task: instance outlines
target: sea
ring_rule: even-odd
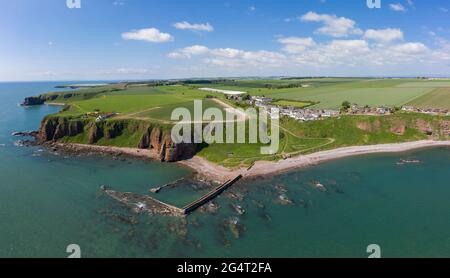
[[[140,214],[104,194],[100,188],[103,184],[118,191],[152,195],[149,189],[184,178],[183,182],[164,190],[155,197],[175,205],[186,204],[209,190],[190,179],[193,172],[178,165],[129,158],[115,159],[103,155],[69,156],[50,152],[38,146],[24,146],[12,132],[37,130],[42,119],[46,115],[58,112],[59,107],[45,105],[25,108],[19,105],[25,97],[58,90],[55,86],[81,82],[44,82],[0,83],[0,258],[65,258],[74,254],[67,247],[74,244],[80,248],[80,256],[87,258],[335,258],[366,258],[373,255],[384,257],[450,257],[450,148],[438,148],[398,154],[377,154],[337,160],[283,174],[239,183],[206,207],[185,218]],[[421,163],[398,163],[403,159],[417,160]]]

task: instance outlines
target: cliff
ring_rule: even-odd
[[[89,119],[73,119],[65,117],[58,117],[52,116],[44,119],[41,124],[38,137],[40,143],[50,142],[73,143],[127,147],[132,147],[142,149],[151,149],[156,151],[159,155],[160,160],[166,162],[173,162],[190,158],[194,156],[198,150],[199,146],[195,144],[175,144],[172,140],[169,126],[161,126],[143,121],[133,120],[113,120],[105,122],[95,122]]]
[[[37,96],[29,97],[25,98],[22,104],[20,105],[25,106],[30,106],[41,105],[45,103],[47,101],[52,101],[54,100],[59,96],[55,95],[39,95],[41,96]]]

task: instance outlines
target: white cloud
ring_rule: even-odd
[[[447,13],[449,10],[447,8],[443,7],[439,7],[439,10],[444,13]]]
[[[419,43],[415,42],[417,43],[406,43],[393,46],[390,48],[391,50],[400,54],[411,55],[422,54],[429,50],[423,43]]]
[[[278,39],[278,42],[284,45],[283,50],[284,51],[290,54],[303,52],[306,48],[311,47],[316,45],[316,42],[310,37],[306,38],[296,37],[289,37],[285,38],[282,38]]]
[[[147,29],[134,30],[122,34],[122,38],[125,40],[131,40],[146,41],[156,43],[160,43],[169,42],[174,40],[173,36],[167,33],[163,33],[158,30],[159,29],[153,28],[149,28]]]
[[[395,29],[390,28],[386,29],[380,29],[376,30],[374,29],[370,29],[365,32],[364,38],[367,39],[373,40],[382,43],[388,43],[399,40],[403,40],[403,32],[399,29]]]
[[[276,67],[281,66],[286,57],[280,53],[262,50],[258,51],[247,51],[231,48],[219,48],[211,49],[205,46],[197,45],[186,47],[167,54],[169,58],[201,58],[203,63],[227,68],[246,67],[259,67],[263,66],[270,67]]]
[[[198,31],[198,32],[202,31],[206,32],[210,32],[214,31],[214,27],[208,23],[202,24],[192,24],[186,21],[182,21],[184,22],[179,22],[175,24],[174,23],[174,27],[181,30],[185,30]]]
[[[117,73],[124,74],[146,74],[151,72],[151,70],[143,68],[120,68],[116,70]]]
[[[192,46],[180,49],[177,50],[168,54],[169,59],[170,58],[176,59],[185,58],[190,58],[193,56],[197,56],[206,54],[210,51],[207,47],[199,45],[194,45]]]
[[[324,14],[319,14],[310,11],[304,15],[299,18],[301,21],[308,22],[320,22],[324,24],[324,26],[315,31],[319,34],[328,35],[334,37],[346,37],[350,35],[360,35],[364,32],[362,30],[356,27],[356,22],[350,19],[343,17],[337,17],[336,15]]]
[[[291,37],[277,39],[285,53],[280,51],[276,52],[263,50],[253,51],[231,48],[210,48],[200,45],[196,45],[180,49],[168,54],[169,58],[192,59],[191,63],[199,67],[203,64],[204,70],[217,70],[221,69],[240,72],[242,70],[248,73],[278,69],[284,71],[285,74],[299,68],[310,69],[333,69],[338,71],[351,68],[359,68],[360,71],[365,72],[371,67],[378,68],[387,66],[411,68],[418,63],[437,63],[442,62],[437,56],[449,57],[450,55],[443,55],[448,48],[437,51],[432,51],[422,43],[418,42],[397,43],[391,42],[390,46],[376,43],[371,45],[368,41],[361,39],[352,40],[346,39],[336,39],[328,42],[318,43],[311,38]]]
[[[405,12],[406,10],[406,9],[402,4],[398,3],[394,4],[390,4],[389,6],[391,10],[398,12]]]

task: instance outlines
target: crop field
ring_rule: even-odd
[[[105,113],[112,112],[119,113],[119,117],[126,118],[134,118],[164,121],[170,121],[172,111],[176,108],[184,107],[193,113],[194,109],[194,100],[203,100],[203,111],[208,108],[215,108],[224,109],[224,106],[217,102],[206,98],[207,93],[185,86],[166,86],[154,87],[143,86],[139,87],[130,87],[120,90],[109,91],[98,89],[87,89],[75,91],[73,97],[67,98],[61,97],[53,102],[65,103],[70,106],[62,115],[71,116],[76,116],[94,112],[100,112]],[[217,95],[218,98],[224,97],[221,95]]]
[[[420,108],[433,108],[446,109],[450,110],[450,88],[441,88],[433,90],[433,91],[426,94],[421,97],[414,100],[407,104],[413,106]]]
[[[372,106],[400,106],[405,105],[428,94],[438,88],[450,88],[450,81],[444,80],[402,79],[374,79],[352,78],[318,78],[314,79],[303,79],[281,80],[230,81],[208,85],[209,87],[221,89],[243,91],[253,95],[260,95],[284,101],[315,102],[319,103],[312,108],[329,109],[337,109],[345,101],[349,101],[363,106],[367,105]]]
[[[315,102],[319,102],[319,104],[313,106],[313,108],[330,109],[336,109],[340,107],[343,101],[349,101],[363,106],[368,105],[372,107],[385,105],[386,106],[401,106],[427,93],[433,89],[427,88],[350,88],[346,89],[338,88],[328,88],[306,90],[300,93],[286,93],[271,95],[271,97],[297,100],[299,101],[306,100]]]
[[[278,100],[273,102],[270,104],[281,106],[289,106],[293,107],[302,108],[311,105],[311,103],[309,102],[305,102],[289,100]]]
[[[194,101],[193,100],[189,101],[180,103],[176,103],[165,105],[151,109],[133,115],[134,118],[145,119],[151,119],[163,121],[171,121],[171,116],[173,111],[178,108],[184,108],[188,109],[194,118]],[[223,113],[224,117],[225,117],[224,111],[224,107],[218,103],[212,100],[206,99],[202,101],[202,113],[207,109],[212,108],[216,108],[220,109]]]
[[[179,96],[169,95],[157,95],[153,96],[139,95],[103,95],[103,96],[84,101],[71,102],[71,105],[79,109],[80,113],[85,113],[97,111],[106,112],[129,113],[170,104],[186,102],[187,99]]]

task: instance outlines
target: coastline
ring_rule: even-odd
[[[275,162],[267,162],[261,161],[256,163],[254,167],[246,174],[246,177],[258,177],[266,175],[284,173],[289,171],[319,164],[325,162],[345,158],[373,154],[401,153],[414,150],[441,147],[450,147],[450,141],[442,141],[422,140],[424,141],[419,141],[403,143],[387,144],[360,146],[347,147],[324,151],[302,156],[296,157],[281,161]]]
[[[257,161],[249,171],[247,168],[229,169],[208,161],[202,157],[196,156],[191,159],[177,162],[180,165],[189,168],[201,176],[211,181],[222,182],[232,179],[238,175],[242,175],[246,178],[257,178],[272,175],[276,175],[326,162],[343,158],[372,154],[389,153],[400,153],[420,149],[440,147],[450,147],[450,141],[437,141],[426,140],[403,143],[373,145],[346,147],[299,156],[276,162],[264,161]],[[158,155],[155,151],[146,149],[128,148],[91,145],[54,143],[49,146],[55,146],[71,152],[92,152],[105,153],[113,155],[128,155],[133,157],[142,158],[158,159]]]
[[[103,146],[82,144],[60,143],[46,143],[42,144],[51,148],[61,149],[65,152],[72,153],[87,153],[87,152],[108,154],[115,156],[121,155],[125,155],[137,158],[152,159],[157,160],[158,156],[157,152],[147,149],[127,148],[123,147]]]

